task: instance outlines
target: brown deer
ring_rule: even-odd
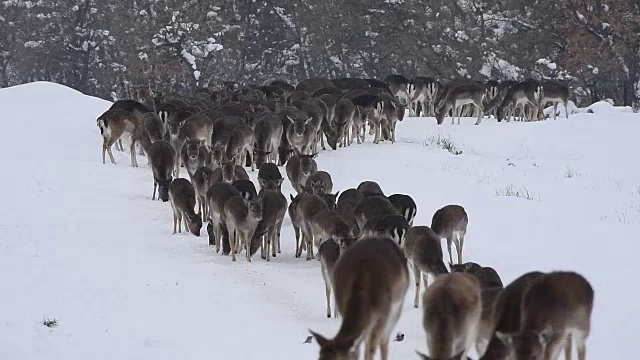
[[[409,229],[407,233],[403,248],[406,257],[414,272],[415,288],[414,307],[418,309],[419,303],[421,278],[423,279],[425,288],[428,286],[428,277],[429,274],[436,278],[443,274],[447,274],[448,272],[443,260],[443,256],[440,239],[428,226],[414,226]]]
[[[228,232],[231,239],[231,249],[232,261],[236,261],[236,252],[238,252],[243,244],[246,248],[246,260],[251,263],[251,240],[258,224],[262,217],[262,209],[263,205],[262,198],[257,198],[252,201],[248,201],[240,195],[229,198],[225,203],[224,208]]]
[[[478,325],[480,321],[482,309],[481,300],[481,290],[477,280],[470,275],[462,273],[452,273],[438,277],[425,293],[423,300],[423,326],[427,336],[427,345],[429,349],[430,357],[419,353],[424,360],[457,360],[466,359],[466,355],[475,343]]]
[[[97,118],[97,124],[103,138],[102,155],[103,165],[105,162],[105,153],[108,153],[112,164],[116,164],[111,149],[114,143],[120,139],[122,135],[126,133],[130,135],[131,141],[130,151],[131,155],[131,167],[138,167],[135,151],[135,143],[144,135],[144,127],[139,117],[132,112],[116,109],[110,109]]]
[[[325,292],[327,305],[326,314],[327,318],[331,318],[331,296],[333,285],[332,275],[336,264],[341,254],[356,241],[353,239],[346,239],[341,241],[337,241],[331,238],[323,242],[318,248],[318,256],[320,260],[322,274],[325,285]],[[338,311],[337,306],[334,305],[333,312],[335,318],[338,318]]]
[[[467,229],[468,221],[468,217],[466,212],[462,206],[458,205],[448,205],[434,212],[432,220],[431,229],[441,238],[447,238],[447,246],[450,259],[450,263],[453,263],[451,249],[452,243],[455,242],[458,258],[458,264],[462,264],[462,250]]]
[[[158,198],[164,202],[169,201],[169,186],[173,179],[172,175],[174,167],[175,153],[171,145],[166,140],[160,140],[153,143],[150,148],[149,155],[149,160],[151,167],[154,180],[154,189],[153,191],[152,200],[155,200],[156,190],[158,190]]]
[[[436,119],[438,124],[442,124],[447,113],[453,108],[452,123],[453,125],[455,116],[458,116],[458,123],[459,125],[463,105],[472,104],[478,109],[478,118],[475,125],[480,125],[484,111],[485,88],[484,85],[474,82],[468,82],[468,83],[450,88],[438,105],[438,109],[436,112]]]
[[[365,359],[372,360],[379,346],[382,360],[388,360],[389,337],[402,313],[404,298],[408,289],[408,273],[406,261],[399,247],[387,237],[367,237],[356,242],[341,255],[334,268],[333,277],[336,303],[343,320],[337,335],[332,340],[310,331],[320,346],[320,359],[350,359],[359,357],[359,347],[365,340]]]
[[[515,353],[515,360],[535,359],[556,360],[564,347],[566,360],[571,359],[572,343],[576,343],[579,360],[586,360],[586,340],[590,332],[594,295],[593,289],[587,280],[580,274],[568,271],[555,271],[542,276],[532,281],[524,293],[520,305],[520,325],[518,331],[510,333],[497,332],[496,336]]]
[[[202,218],[200,213],[195,213],[194,208],[196,204],[196,193],[190,181],[181,177],[173,181],[169,187],[169,197],[173,211],[174,218],[173,225],[173,234],[176,234],[176,226],[179,233],[182,233],[181,223],[184,219],[185,226],[185,230],[188,229],[194,236],[200,236],[200,232],[202,225]]]

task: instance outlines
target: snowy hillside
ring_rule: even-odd
[[[311,329],[332,338],[341,321],[325,317],[324,286],[318,262],[294,258],[295,239],[287,216],[282,234],[282,254],[268,263],[256,256],[251,264],[241,260],[234,263],[207,246],[206,230],[199,238],[187,234],[173,235],[171,205],[151,200],[152,175],[144,157],[139,157],[140,168],[129,168],[129,153],[114,151],[118,165],[100,163],[101,140],[95,119],[112,104],[58,85],[38,82],[0,90],[4,140],[0,145],[5,174],[2,180],[3,205],[0,209],[0,281],[4,289],[0,304],[0,359],[124,359],[317,359],[318,344],[302,344]],[[415,225],[430,224],[434,210],[451,203],[463,205],[470,217],[462,259],[494,267],[506,284],[526,271],[577,270],[590,281],[596,293],[591,333],[587,345],[589,359],[624,359],[635,353],[635,340],[640,332],[640,316],[631,306],[638,301],[634,278],[640,275],[635,264],[640,217],[640,141],[640,116],[623,111],[605,111],[531,123],[500,123],[485,119],[479,127],[469,118],[461,125],[435,125],[434,119],[412,118],[398,124],[397,144],[367,144],[320,153],[317,166],[333,175],[334,189],[343,190],[366,180],[377,180],[387,194],[407,193],[419,204]],[[422,310],[412,308],[414,286],[411,282],[403,314],[395,331],[405,333],[405,341],[391,343],[390,359],[415,359],[415,349],[426,352],[425,334],[421,326]],[[43,325],[43,318],[57,318],[58,326],[49,328]],[[293,191],[287,180],[282,187],[287,196]],[[451,152],[436,144],[451,142]]]

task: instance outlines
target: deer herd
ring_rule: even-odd
[[[319,169],[316,159],[319,149],[326,149],[325,142],[334,150],[365,141],[367,126],[374,143],[395,140],[396,122],[402,121],[407,108],[410,116],[434,116],[440,125],[449,113],[453,117],[473,115],[479,124],[485,115],[508,121],[518,112],[522,120],[540,120],[545,103],[558,103],[568,104],[568,87],[556,82],[478,82],[460,78],[443,84],[432,78],[391,75],[383,80],[348,78],[331,79],[311,78],[294,86],[279,80],[263,86],[225,82],[217,90],[198,89],[193,96],[162,94],[142,85],[131,88],[131,99],[117,101],[96,120],[103,138],[102,161],[108,152],[111,162],[116,163],[110,148],[122,149],[122,135],[130,136],[131,166],[138,166],[136,152],[146,155],[153,177],[153,198],[170,203],[173,210],[173,233],[187,231],[198,237],[205,222],[210,244],[234,261],[242,252],[249,263],[256,252],[267,261],[281,253],[281,229],[287,213],[295,231],[295,258],[318,259],[325,285],[326,317],[342,317],[341,327],[332,340],[311,331],[320,348],[320,360],[358,359],[364,342],[364,359],[371,360],[379,349],[382,359],[388,359],[390,335],[401,315],[412,269],[415,287],[414,308],[423,308],[422,319],[429,356],[418,353],[422,359],[464,360],[474,347],[481,359],[557,359],[564,348],[566,359],[570,359],[574,343],[580,360],[585,360],[594,293],[584,276],[570,271],[528,272],[505,286],[495,269],[461,260],[469,216],[461,205],[450,204],[434,212],[430,226],[414,224],[418,206],[408,194],[385,194],[377,182],[367,180],[352,188],[336,192],[330,173]],[[287,198],[282,191],[283,177],[279,167],[283,166],[295,193]],[[257,171],[258,188],[248,177],[247,168]],[[441,241],[446,238],[449,267],[445,265]],[[423,280],[425,289],[421,298],[420,285]],[[183,168],[189,177],[179,177]],[[457,251],[454,263],[452,244]]]

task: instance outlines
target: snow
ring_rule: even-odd
[[[318,344],[302,344],[311,329],[332,338],[342,321],[325,317],[324,287],[318,262],[294,258],[293,230],[287,217],[282,233],[282,253],[269,263],[256,256],[250,265],[241,258],[235,264],[206,245],[206,236],[172,235],[172,214],[169,204],[151,201],[152,177],[144,157],[139,156],[140,168],[130,168],[128,152],[113,151],[118,165],[100,163],[101,140],[95,119],[112,104],[59,85],[37,82],[0,90],[0,103],[5,119],[5,140],[1,143],[4,164],[13,176],[4,176],[0,234],[0,280],[5,290],[0,305],[4,312],[0,324],[0,358],[16,360],[61,359],[317,359]],[[357,145],[335,151],[323,151],[317,159],[320,168],[331,173],[335,189],[344,190],[368,179],[378,181],[386,193],[409,193],[419,205],[415,224],[429,224],[434,211],[449,203],[463,204],[470,217],[463,258],[495,267],[506,284],[526,271],[575,270],[585,275],[595,289],[595,304],[588,346],[589,358],[625,359],[634,355],[640,315],[632,310],[638,290],[626,284],[639,276],[634,257],[639,250],[635,236],[640,229],[640,144],[635,138],[640,129],[640,115],[620,111],[575,114],[555,121],[498,123],[486,118],[480,126],[473,126],[474,119],[465,118],[462,125],[451,125],[448,117],[441,127],[431,118],[408,118],[398,124],[397,144]],[[396,331],[406,334],[403,342],[391,342],[390,359],[416,359],[415,350],[426,352],[426,340],[421,324],[422,310],[412,308],[413,280]],[[437,135],[449,137],[463,153],[457,156],[430,144],[429,139]],[[499,196],[495,192],[508,187],[528,190],[536,199]],[[59,325],[50,329],[41,325],[44,318],[57,318]],[[287,180],[283,187],[286,196],[293,191]]]

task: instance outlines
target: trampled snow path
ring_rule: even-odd
[[[152,179],[144,157],[140,157],[141,168],[129,168],[128,153],[114,152],[118,165],[100,164],[101,141],[95,120],[111,104],[51,83],[34,83],[0,90],[5,136],[0,145],[6,174],[2,180],[3,205],[0,211],[0,281],[4,287],[0,304],[0,359],[317,359],[318,344],[303,344],[308,328],[333,337],[341,320],[326,319],[323,283],[318,262],[293,258],[294,238],[288,217],[282,233],[283,252],[269,264],[256,256],[250,265],[241,257],[235,264],[206,246],[206,236],[172,235],[170,204],[151,201]],[[495,267],[506,284],[527,270],[576,269],[590,280],[596,294],[592,334],[587,343],[590,359],[623,359],[635,353],[634,341],[640,331],[639,316],[633,309],[638,292],[623,283],[638,276],[634,259],[638,249],[635,238],[640,225],[640,144],[635,140],[640,128],[640,116],[623,112],[603,115],[583,114],[537,123],[500,123],[485,119],[479,127],[469,118],[462,125],[435,126],[433,119],[408,119],[398,124],[398,144],[368,144],[321,153],[317,160],[320,168],[331,172],[336,189],[343,190],[367,179],[378,181],[386,193],[402,192],[412,195],[419,206],[415,224],[429,224],[434,211],[450,202],[463,205],[469,214],[470,222],[463,258]],[[420,324],[421,310],[412,308],[413,283],[397,330],[406,334],[404,342],[391,344],[390,359],[417,359],[414,350],[426,351],[426,339]],[[435,133],[451,139],[463,153],[457,156],[429,144]],[[495,195],[507,187],[528,190],[535,200]],[[41,324],[45,317],[58,319],[60,325],[50,329]],[[284,193],[293,192],[285,180]]]

